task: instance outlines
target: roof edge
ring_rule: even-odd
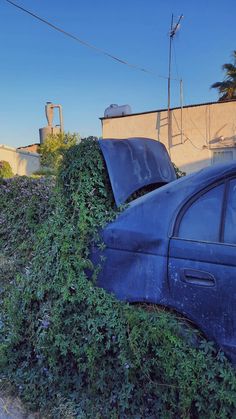
[[[9,146],[2,144],[0,144],[0,149],[1,149],[14,152],[17,153],[26,155],[30,155],[40,158],[40,155],[38,153],[26,151],[25,150],[21,150],[17,148]]]
[[[162,109],[158,109],[149,111],[134,113],[124,115],[120,115],[108,117],[101,117],[99,118],[101,121],[109,119],[122,118],[147,114],[161,112],[168,111],[168,108],[160,108]],[[220,104],[227,103],[236,102],[236,99],[230,99],[232,100],[219,101],[207,102],[194,104],[188,105],[184,105],[182,108],[181,106],[170,108],[170,110],[175,110],[183,108],[189,108],[202,106],[207,105]]]

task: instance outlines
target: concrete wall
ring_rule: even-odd
[[[102,118],[102,124],[103,138],[117,138],[146,137],[161,141],[166,147],[169,152],[172,161],[181,169],[189,173],[213,163],[214,150],[233,150],[232,155],[236,157],[236,101],[230,101],[228,102],[219,102],[204,104],[172,109],[170,114],[171,126],[170,137],[168,140],[168,115],[166,110],[155,111],[127,116],[107,118]]]
[[[14,174],[23,175],[31,175],[32,173],[40,168],[40,156],[36,153],[31,153],[26,151],[18,150],[14,148],[2,145],[0,145],[0,160],[4,160],[10,163],[12,169]]]

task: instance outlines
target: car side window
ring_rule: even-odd
[[[220,235],[221,214],[223,201],[224,189],[224,183],[211,189],[196,199],[186,210],[183,215],[179,225],[178,237],[191,240],[202,241],[218,242]]]
[[[229,182],[229,187],[227,204],[225,216],[224,237],[224,242],[227,243],[232,244],[236,244],[236,179],[234,179]]]

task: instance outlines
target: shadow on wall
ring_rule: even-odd
[[[37,156],[19,151],[17,153],[17,163],[16,168],[18,176],[19,175],[25,175],[29,176],[30,175],[34,172],[40,169],[40,158]]]
[[[226,126],[227,128],[227,124],[225,124],[222,126],[215,132],[214,137],[214,138],[218,139],[216,138],[221,138],[220,133],[221,135],[222,129],[223,131]]]
[[[222,136],[213,138],[213,139],[209,141],[209,143],[210,147],[215,148],[220,148],[235,147],[236,143],[236,135],[232,135],[234,136],[226,137]]]
[[[17,160],[17,165],[16,170],[18,175],[24,175],[29,174],[27,168],[27,160],[23,158],[19,157]]]

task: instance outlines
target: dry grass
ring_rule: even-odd
[[[0,381],[0,419],[40,419],[40,417],[37,413],[35,414],[29,413],[24,407],[20,399],[13,394],[11,386],[9,384]]]
[[[18,399],[0,392],[0,418],[3,419],[8,419],[12,418],[17,419],[35,419],[40,417],[37,415],[32,414],[28,414],[22,405],[21,401]]]

